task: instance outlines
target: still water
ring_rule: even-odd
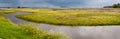
[[[70,38],[71,39],[120,39],[120,26],[116,25],[118,26],[114,25],[116,26],[113,25],[109,26],[78,26],[74,27],[68,26],[57,25],[53,25],[41,23],[30,22],[41,28],[44,30],[46,30],[54,32],[61,32],[67,34]],[[29,21],[27,21],[14,17],[18,14],[28,14],[30,13],[22,12],[15,12],[17,13],[8,14],[4,14],[4,16],[10,19],[13,23],[18,24],[22,23],[23,24],[29,23]]]

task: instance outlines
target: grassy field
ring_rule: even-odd
[[[33,25],[29,24],[23,25],[18,25],[13,23],[8,19],[2,16],[2,15],[6,13],[12,12],[15,10],[12,10],[8,11],[10,10],[6,11],[6,9],[3,13],[3,11],[0,11],[0,38],[3,39],[68,39],[68,37],[67,36],[62,34],[62,33],[53,32],[49,32],[38,28]]]
[[[31,21],[42,23],[45,23],[59,25],[69,25],[73,26],[82,25],[89,26],[94,25],[92,26],[97,25],[120,25],[120,12],[118,10],[120,9],[53,9],[45,8],[42,8],[38,9],[19,9],[16,11],[30,12],[32,12],[32,14],[18,15],[16,17],[26,20]]]

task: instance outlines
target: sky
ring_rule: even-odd
[[[15,7],[19,6],[30,7],[58,7],[62,6],[67,7],[80,8],[86,8],[84,7],[93,8],[91,7],[98,8],[96,7],[100,8],[100,7],[112,5],[116,3],[120,3],[120,0],[0,0],[0,7]]]

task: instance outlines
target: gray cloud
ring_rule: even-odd
[[[3,7],[9,7],[7,6],[11,7],[15,7],[19,5],[20,3],[20,1],[18,0],[0,0],[0,6]]]
[[[72,7],[100,7],[114,4],[115,3],[119,3],[120,1],[120,0],[0,0],[0,6],[20,6],[33,7],[57,7],[61,6]]]

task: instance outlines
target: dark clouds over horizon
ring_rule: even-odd
[[[62,6],[69,7],[101,7],[114,4],[115,3],[120,3],[120,0],[0,0],[0,6],[3,7],[15,7],[19,6],[32,7],[58,7]]]

